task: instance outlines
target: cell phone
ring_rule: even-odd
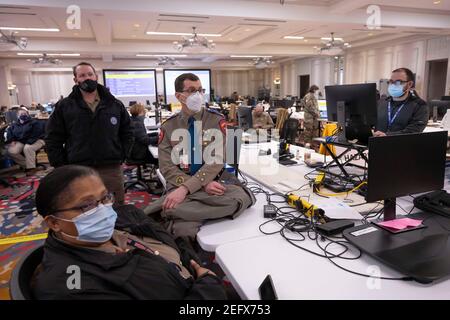
[[[278,300],[278,299],[272,280],[270,275],[267,275],[263,282],[262,283],[259,287],[259,292],[261,300]]]

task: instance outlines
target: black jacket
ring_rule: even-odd
[[[400,106],[395,107],[392,98],[382,99],[379,101],[378,110],[378,120],[376,129],[390,135],[395,134],[420,133],[424,130],[428,122],[429,116],[429,111],[426,102],[414,95],[411,94],[407,99],[406,103],[395,119],[388,131],[388,103],[391,102],[391,117],[394,116]]]
[[[148,148],[149,145],[157,145],[158,139],[158,134],[151,136],[147,134],[146,129],[144,123],[144,117],[140,116],[136,117],[132,116],[131,119],[131,126],[133,134],[133,142],[131,150],[127,160],[134,161],[139,161],[148,162],[153,160]]]
[[[79,87],[75,85],[71,94],[57,103],[47,125],[45,138],[50,164],[55,167],[61,166],[66,164],[97,165],[118,164],[122,163],[131,145],[132,137],[130,126],[130,118],[123,104],[118,100],[103,85],[98,85],[97,89],[100,97],[100,102],[94,114],[83,99]]]
[[[164,299],[226,299],[225,292],[219,279],[212,275],[206,275],[198,279],[191,278],[187,279],[182,278],[174,265],[167,262],[162,257],[137,249],[120,254],[113,254],[87,248],[71,246],[56,239],[50,232],[44,246],[44,255],[40,270],[36,278],[33,290],[34,297],[38,299]],[[195,254],[186,243],[180,238],[176,241],[159,225],[135,207],[128,205],[117,209],[118,217],[115,227],[137,236],[148,236],[163,242],[179,251],[183,265],[190,266],[189,262],[191,258],[198,260]],[[71,274],[67,272],[67,268],[72,265],[78,265],[81,271],[80,289],[68,289],[67,284]]]
[[[34,119],[32,119],[24,123],[20,123],[20,121],[15,122],[8,127],[7,132],[6,139],[6,143],[9,143],[13,141],[17,141],[22,143],[31,145],[35,143],[39,139],[43,139],[45,134],[45,126],[44,122]]]

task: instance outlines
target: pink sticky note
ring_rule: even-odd
[[[398,230],[402,230],[408,227],[400,221],[396,219],[396,220],[385,221],[377,224],[379,224],[379,225],[394,229]]]
[[[422,224],[422,220],[419,220],[407,218],[400,219],[404,222],[401,223],[403,223],[410,227],[416,227]]]
[[[402,230],[407,228],[408,227],[416,227],[422,224],[422,220],[418,220],[407,218],[403,218],[401,219],[397,219],[378,223],[379,225],[398,230]]]

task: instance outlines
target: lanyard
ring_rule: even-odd
[[[392,118],[391,117],[391,102],[389,102],[388,107],[388,128],[390,128],[398,115],[404,106],[405,106],[406,102],[402,104]]]

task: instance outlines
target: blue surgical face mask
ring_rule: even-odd
[[[117,218],[117,214],[112,207],[112,204],[100,204],[99,206],[88,211],[78,216],[71,220],[55,217],[58,219],[74,223],[78,232],[78,236],[74,236],[61,232],[64,235],[84,242],[103,243],[111,239],[114,229],[115,223]]]
[[[389,95],[394,98],[398,98],[404,95],[405,92],[404,89],[403,85],[399,84],[390,84],[388,88]]]

